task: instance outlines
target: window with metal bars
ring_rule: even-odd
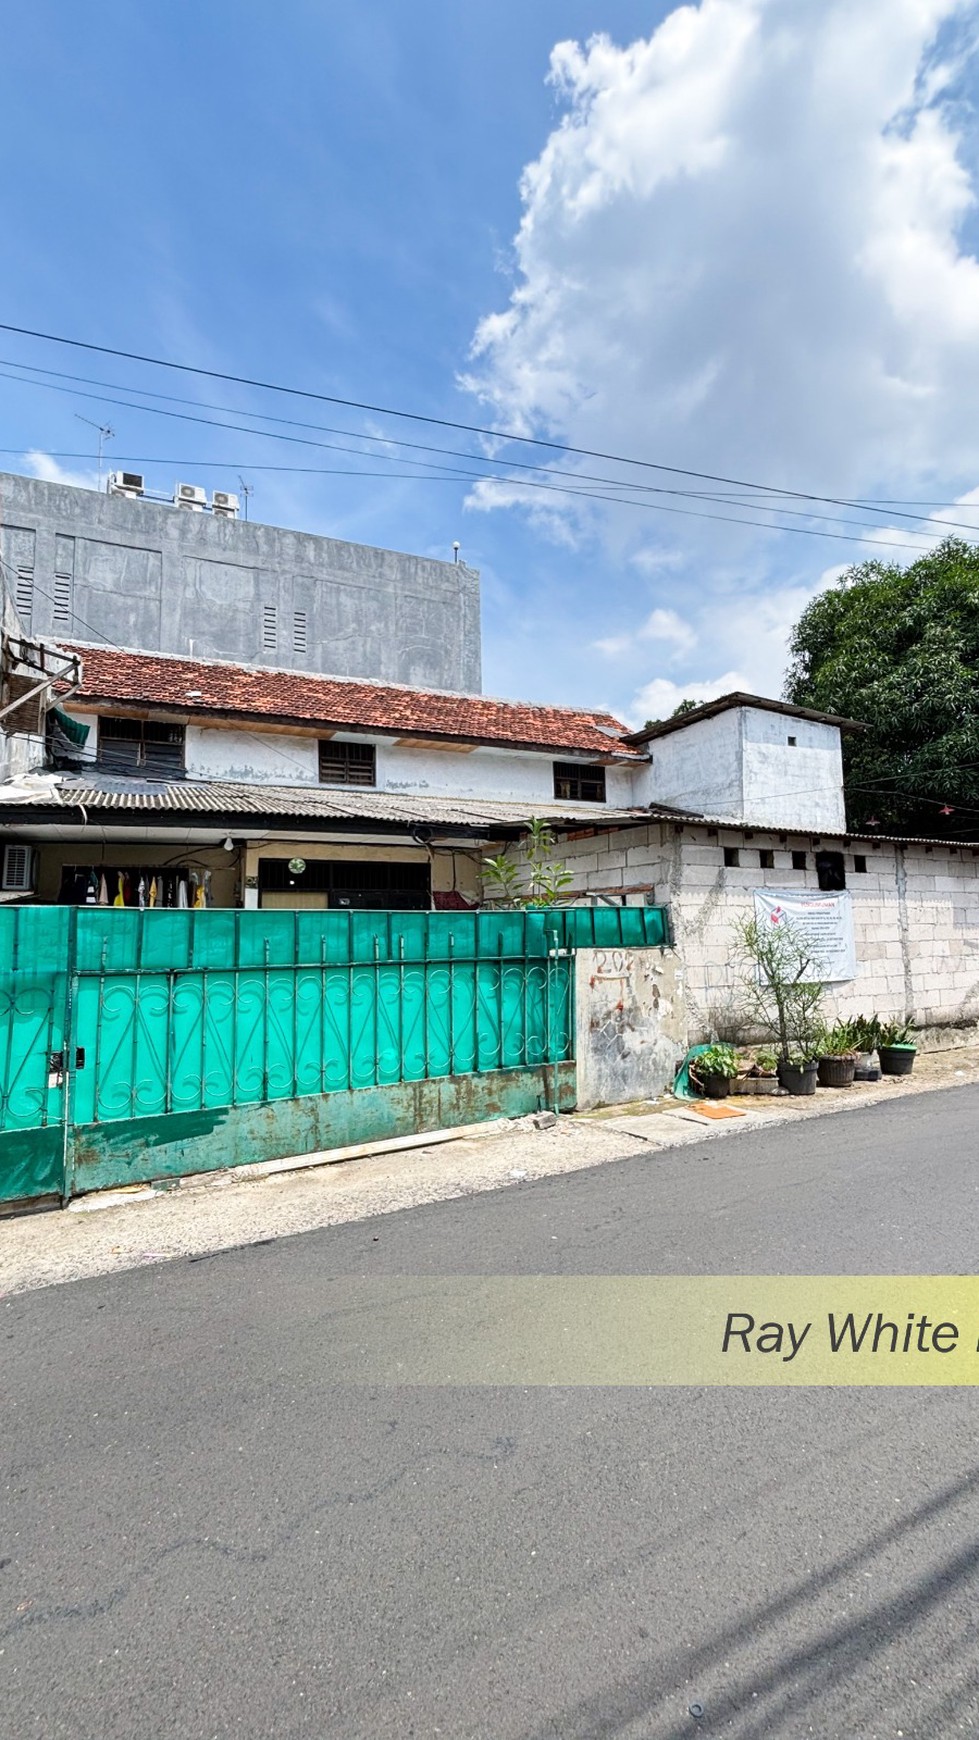
[[[554,795],[556,799],[601,802],[606,802],[606,771],[604,766],[573,763],[554,762],[553,766],[554,782]]]
[[[293,651],[298,654],[305,654],[307,650],[307,615],[305,611],[295,611],[293,618]]]
[[[180,778],[184,774],[185,731],[183,726],[102,716],[99,721],[97,762],[102,769],[122,773],[140,773],[149,778]]]
[[[262,619],[262,647],[264,651],[276,651],[278,642],[277,607],[273,605],[264,605]]]
[[[375,745],[325,740],[319,742],[319,780],[324,783],[363,786],[374,786],[376,782]]]

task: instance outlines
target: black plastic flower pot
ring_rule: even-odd
[[[778,1081],[790,1094],[798,1096],[814,1095],[816,1090],[818,1065],[815,1060],[801,1066],[795,1066],[780,1060],[778,1067]]]
[[[853,1084],[857,1059],[853,1056],[823,1056],[818,1061],[817,1081],[820,1086],[830,1088],[844,1088]]]
[[[713,1074],[708,1074],[704,1076],[696,1078],[696,1083],[700,1088],[704,1096],[711,1099],[721,1099],[729,1096],[731,1084],[729,1077]]]
[[[878,1054],[882,1075],[900,1076],[909,1075],[912,1071],[917,1048],[913,1045],[898,1044],[890,1046],[878,1046]]]
[[[859,1081],[875,1082],[880,1079],[881,1071],[878,1064],[874,1062],[872,1054],[864,1053],[858,1055],[855,1063],[854,1080]]]

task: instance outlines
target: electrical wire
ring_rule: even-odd
[[[865,543],[877,548],[894,548],[926,554],[936,544],[916,544],[872,536],[851,536],[844,532],[821,531],[812,527],[786,526],[730,515],[710,513],[643,500],[637,501],[626,495],[608,495],[599,491],[543,482],[538,478],[515,479],[500,473],[474,472],[461,468],[442,465],[436,469],[451,476],[418,477],[417,481],[452,482],[457,478],[502,484],[512,489],[532,489],[635,507],[654,512],[708,520],[760,530],[800,535],[854,543]],[[364,452],[340,444],[262,430],[153,406],[138,405],[131,401],[56,386],[52,382],[24,382],[28,384],[149,414],[289,443],[354,454]],[[864,531],[873,531],[862,522],[849,522],[836,518],[830,523],[859,525]],[[767,512],[788,514],[795,511],[773,504]],[[1,369],[0,377],[24,380]],[[925,536],[911,528],[907,536]],[[629,489],[631,485],[624,483],[613,486],[619,489]],[[401,461],[422,466],[424,461]],[[254,470],[259,468],[249,463],[244,468]],[[807,514],[801,517],[818,518],[823,516]]]
[[[508,431],[352,399],[189,364],[31,329],[0,321],[0,330],[45,342],[257,389],[441,428],[447,428],[488,438],[557,452],[681,476],[836,506],[854,507],[860,504],[849,498],[798,491],[626,455],[621,455]],[[919,518],[923,516],[901,515],[897,517]]]
[[[179,395],[157,393],[145,388],[123,385],[0,358],[0,369],[22,368],[29,371],[28,376],[9,374],[5,377],[40,386],[51,386],[51,382],[66,381],[79,385],[136,393],[140,396],[192,407],[196,410],[212,410],[231,416],[241,416],[321,434],[343,435],[357,440],[453,458],[471,459],[479,463],[487,462],[487,455],[393,437],[279,417],[265,412],[243,411],[239,408],[190,399]],[[771,508],[791,517],[827,519],[846,524],[864,524],[840,520],[840,515],[825,516],[787,508],[767,496],[726,491],[704,491],[640,483],[635,480],[615,479],[512,459],[505,461],[508,470],[516,469],[572,479],[575,483],[588,482],[653,494],[661,494],[734,505],[740,503]],[[899,517],[916,520],[930,528],[936,523],[933,516],[907,514]],[[975,531],[979,529],[971,524],[940,521],[953,529]],[[29,375],[46,375],[50,380],[32,382]],[[154,406],[125,406],[152,412]],[[864,502],[847,503],[864,511]],[[98,399],[101,395],[77,394],[76,396]],[[245,430],[250,433],[266,433],[271,437],[274,432]],[[237,428],[241,425],[222,423],[222,427]],[[365,449],[345,449],[341,451],[361,452]],[[144,459],[143,463],[162,463]]]

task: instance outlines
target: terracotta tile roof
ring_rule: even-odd
[[[517,702],[352,679],[79,645],[70,649],[83,657],[83,677],[78,701],[166,708],[196,715],[212,712],[227,718],[283,720],[327,729],[364,731],[586,753],[634,758],[639,753],[624,743],[627,727],[607,712]]]

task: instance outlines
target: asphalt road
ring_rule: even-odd
[[[384,1316],[345,1303],[347,1278],[365,1275],[711,1273],[974,1273],[979,1266],[978,1088],[969,1087],[679,1150],[194,1261],[177,1262],[0,1300],[0,1735],[6,1740],[332,1736],[363,1740],[444,1735],[449,1740],[658,1740],[688,1735],[936,1738],[979,1728],[979,1436],[975,1390],[411,1388],[338,1382],[359,1348],[367,1377]]]

